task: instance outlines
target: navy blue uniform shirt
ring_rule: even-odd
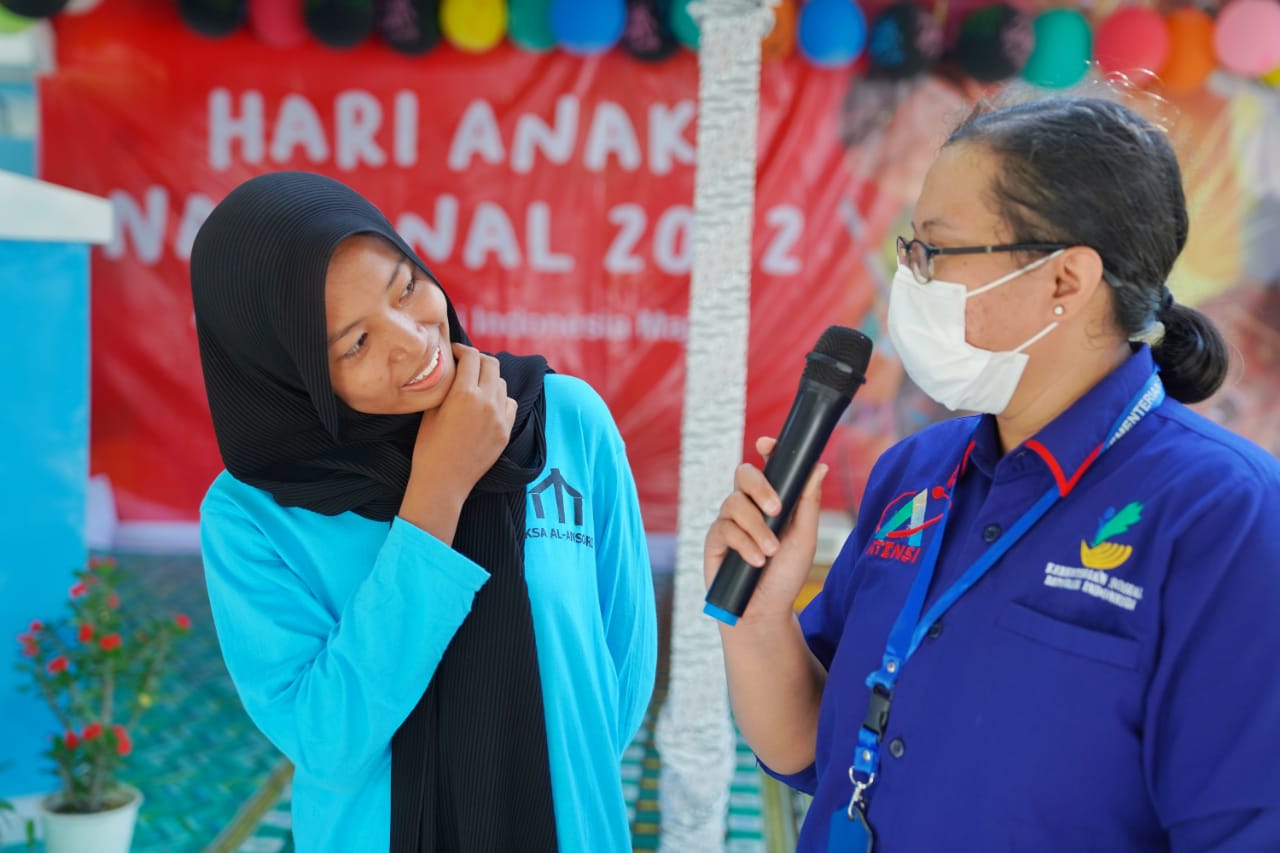
[[[880,851],[1019,851],[1280,850],[1280,463],[1258,447],[1168,398],[1100,457],[1097,449],[1155,369],[1145,346],[1023,446],[1002,457],[994,418],[958,418],[931,427],[886,451],[871,473],[858,523],[801,621],[808,643],[829,672],[820,712],[815,766],[780,780],[815,795],[798,849],[825,853],[830,815],[848,804],[852,790],[848,772],[868,699],[867,675],[880,667],[885,643],[950,495],[954,501],[926,608],[1050,487],[1064,497],[935,624],[898,678],[867,815]]]

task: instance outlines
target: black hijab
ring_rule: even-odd
[[[190,266],[198,340],[211,415],[223,462],[234,477],[271,493],[279,504],[331,515],[352,511],[373,520],[390,521],[399,509],[408,479],[420,415],[376,416],[355,412],[335,396],[329,379],[324,290],[330,255],[345,238],[357,234],[380,234],[425,272],[429,270],[373,205],[342,183],[310,173],[278,172],[251,179],[232,191],[211,213],[194,241]],[[543,707],[531,611],[524,575],[525,488],[545,464],[543,376],[549,371],[542,357],[518,357],[500,353],[501,374],[519,407],[508,447],[464,503],[452,548],[491,572],[421,698],[392,740],[391,851],[555,851],[556,840]],[[469,343],[450,301],[447,313],[452,341]],[[425,622],[433,603],[421,602]]]

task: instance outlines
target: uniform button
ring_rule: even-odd
[[[937,639],[942,632],[942,628],[943,628],[941,620],[937,620],[929,628],[927,632],[927,637],[930,639]]]
[[[983,529],[982,534],[983,539],[988,543],[991,543],[995,541],[1000,537],[1002,530],[1000,526],[996,524],[989,524]]]
[[[905,753],[905,742],[900,738],[893,738],[889,744],[889,751],[892,757],[897,758],[902,758]]]

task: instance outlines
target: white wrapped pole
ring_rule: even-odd
[[[702,562],[704,536],[732,484],[733,472],[741,457],[744,429],[752,231],[754,217],[761,40],[772,26],[771,0],[704,0],[689,7],[700,28],[694,243],[681,448],[679,508],[668,694],[657,724],[656,743],[660,758],[661,850],[670,853],[708,853],[724,849],[728,799],[735,758],[722,653],[715,622],[701,612],[705,597]]]

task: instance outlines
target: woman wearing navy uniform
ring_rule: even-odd
[[[980,413],[939,423],[891,447],[872,470],[856,525],[815,600],[796,618],[791,607],[813,560],[821,467],[780,541],[760,515],[777,509],[777,497],[755,465],[743,464],[705,544],[708,582],[730,547],[767,571],[739,625],[721,628],[736,720],[768,772],[815,797],[800,836],[801,851],[856,850],[1280,850],[1280,463],[1258,447],[1185,407],[1214,393],[1227,372],[1226,346],[1206,316],[1176,302],[1164,283],[1188,236],[1188,218],[1177,160],[1164,134],[1128,108],[1095,98],[1055,98],[973,115],[950,136],[925,179],[909,238],[900,238],[889,315],[890,338],[910,377],[931,397],[952,409]]]

